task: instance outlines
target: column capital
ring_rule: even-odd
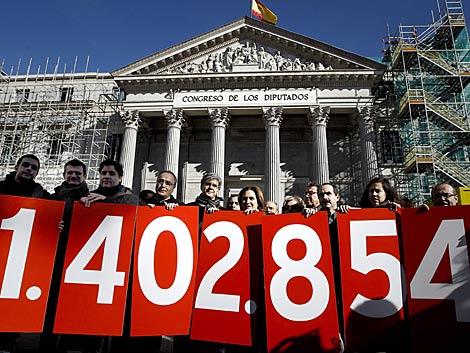
[[[137,110],[134,110],[130,111],[125,111],[122,115],[121,113],[121,118],[124,123],[126,128],[131,128],[138,129],[142,123],[142,119],[140,118],[139,111]]]
[[[181,128],[185,122],[185,118],[181,109],[169,109],[171,110],[166,110],[164,111],[165,117],[167,121],[168,127],[175,127],[181,129]]]
[[[326,126],[329,120],[330,108],[329,106],[317,106],[313,107],[309,107],[308,115],[307,116],[309,125],[313,127],[317,125],[324,125]]]
[[[231,120],[229,115],[228,114],[228,108],[224,107],[225,108],[209,108],[208,110],[210,123],[212,128],[217,127],[222,127],[225,129],[229,125],[230,121]]]
[[[281,124],[283,119],[282,113],[284,108],[280,107],[274,107],[264,108],[263,106],[263,118],[265,123],[265,127],[274,126],[280,127]]]

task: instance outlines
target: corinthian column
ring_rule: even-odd
[[[222,180],[219,190],[218,195],[222,197],[224,193],[223,184],[224,179],[225,149],[225,132],[231,118],[228,115],[228,108],[218,108],[216,109],[208,109],[212,131],[211,144],[211,149],[210,168],[211,172],[217,174]]]
[[[323,106],[309,107],[308,122],[312,129],[313,159],[313,170],[312,179],[320,184],[329,182],[329,166],[328,159],[327,138],[326,127],[329,119],[330,107]]]
[[[179,109],[172,109],[165,112],[165,117],[167,121],[167,140],[165,156],[164,169],[173,172],[178,178],[179,151],[180,147],[180,142],[181,128],[185,120],[183,115],[183,111]]]
[[[375,145],[375,135],[374,131],[376,116],[376,112],[371,106],[366,106],[359,110],[359,129],[361,145],[361,166],[363,183],[366,185],[370,180],[378,175],[378,167],[376,150]]]
[[[266,131],[265,154],[265,191],[264,189],[265,200],[275,201],[276,203],[281,204],[280,185],[280,144],[279,131],[282,120],[282,107],[277,108],[263,108],[263,115]]]
[[[139,116],[139,112],[136,110],[132,111],[127,111],[123,114],[121,118],[125,125],[122,144],[121,151],[120,163],[122,164],[124,170],[124,174],[122,180],[122,185],[132,188],[133,182],[134,165],[135,159],[135,154],[137,139],[137,135],[138,129],[142,121]]]

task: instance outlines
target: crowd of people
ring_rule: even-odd
[[[52,194],[48,192],[35,180],[40,168],[40,160],[34,154],[26,154],[19,158],[13,171],[0,182],[0,194],[62,201],[65,202],[63,218],[58,227],[62,233],[59,241],[44,328],[40,341],[40,352],[64,352],[76,343],[82,352],[95,352],[106,346],[106,352],[158,352],[161,342],[161,337],[129,337],[129,327],[125,328],[123,337],[116,338],[63,336],[59,339],[52,331],[56,306],[73,206],[73,201],[79,201],[89,208],[96,202],[133,205],[164,206],[168,211],[185,204],[172,195],[177,183],[177,177],[170,171],[158,172],[155,190],[143,190],[137,195],[121,184],[124,172],[121,163],[110,159],[104,160],[99,167],[99,188],[90,191],[86,182],[87,170],[86,166],[81,160],[73,159],[64,164],[63,182],[55,188]],[[200,188],[201,192],[193,202],[185,205],[199,206],[200,222],[202,222],[203,216],[221,210],[241,211],[244,215],[262,211],[269,216],[281,213],[300,213],[306,217],[310,217],[317,212],[324,211],[328,213],[332,251],[338,246],[337,241],[336,214],[348,212],[351,208],[386,208],[395,211],[402,207],[413,207],[408,199],[397,194],[390,181],[382,177],[372,178],[365,188],[358,207],[340,204],[340,195],[336,186],[331,183],[320,184],[313,182],[308,183],[303,198],[297,195],[287,196],[280,208],[276,202],[269,200],[265,201],[262,190],[257,186],[247,186],[240,190],[239,195],[230,195],[225,205],[218,195],[223,180],[217,174],[207,173],[201,179]],[[446,183],[440,183],[431,188],[432,206],[457,206],[458,198],[455,188]],[[0,336],[0,351],[14,352],[17,334],[3,332]],[[183,339],[180,350],[175,340],[175,352],[188,352],[187,343]],[[335,277],[339,277],[339,266],[334,264]],[[424,211],[430,208],[426,205],[420,205]],[[340,287],[341,281],[337,278],[335,285]],[[340,293],[341,287],[335,289]]]

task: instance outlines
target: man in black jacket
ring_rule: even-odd
[[[147,203],[157,206],[165,206],[166,209],[171,210],[180,205],[185,205],[176,199],[172,194],[177,184],[177,179],[174,173],[170,171],[162,171],[158,173],[157,178],[156,193],[153,199]]]
[[[40,164],[38,157],[32,154],[25,154],[18,159],[14,169],[11,173],[7,174],[4,180],[0,181],[0,195],[6,195],[46,199],[50,194],[38,183],[34,181],[39,172]],[[0,351],[9,352],[13,352],[15,349],[17,333],[0,333]]]
[[[85,164],[77,159],[73,159],[65,163],[63,173],[64,181],[58,186],[54,188],[54,193],[50,195],[50,199],[65,202],[64,210],[62,220],[62,228],[58,243],[52,280],[43,332],[40,338],[40,351],[44,353],[49,353],[57,350],[63,351],[71,345],[82,346],[85,340],[81,336],[61,335],[59,340],[59,336],[52,334],[53,327],[63,267],[65,259],[65,255],[73,208],[74,201],[78,201],[89,194],[89,190],[86,181],[86,175],[87,169]]]
[[[6,175],[5,179],[0,182],[0,194],[7,195],[38,198],[48,198],[49,194],[40,184],[34,181],[39,172],[40,164],[38,157],[32,154],[27,154],[20,157],[16,163],[14,171]]]

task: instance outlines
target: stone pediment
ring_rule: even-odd
[[[194,60],[185,62],[155,73],[173,74],[198,73],[240,72],[284,71],[304,71],[327,70],[334,70],[331,65],[326,66],[326,64],[320,60],[313,59],[309,60],[288,53],[284,53],[274,48],[266,48],[255,42],[247,40],[230,45],[220,50],[215,51]]]
[[[205,76],[219,73],[228,74],[250,73],[256,72],[269,74],[293,71],[300,72],[341,71],[364,71],[380,73],[384,71],[385,66],[374,61],[301,35],[246,17],[177,45],[156,53],[113,72],[116,78],[148,76]]]

